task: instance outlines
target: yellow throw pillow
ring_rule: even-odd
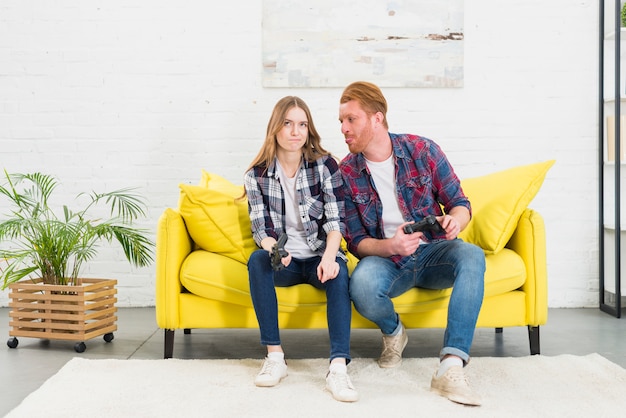
[[[495,254],[504,248],[514,231],[521,215],[535,196],[540,188],[548,171],[556,161],[550,160],[544,162],[521,166],[475,178],[466,179],[461,181],[462,188],[472,205],[473,217],[467,228],[458,236],[466,241],[478,245],[488,254]]]
[[[250,255],[257,247],[252,237],[247,205],[247,199],[237,199],[243,195],[243,186],[237,186],[222,177],[213,174],[203,173],[202,186],[180,184],[181,193],[179,203],[179,211],[185,222],[188,232],[196,244],[205,250],[223,255],[246,264]]]
[[[201,174],[201,179],[199,185],[204,188],[213,190],[236,197],[246,196],[243,195],[243,186],[238,186],[234,184],[228,180],[218,175],[213,173],[209,173],[202,169]],[[244,202],[248,203],[244,198]]]

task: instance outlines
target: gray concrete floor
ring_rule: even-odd
[[[4,349],[0,348],[0,381],[3,387],[0,391],[0,416],[4,416],[47,379],[53,375],[69,360],[76,356],[97,359],[161,359],[163,355],[163,331],[157,327],[154,308],[120,308],[118,312],[118,328],[111,343],[106,343],[101,337],[86,341],[87,350],[82,353],[75,353],[73,342],[19,338],[19,346],[13,350],[4,344]],[[617,319],[597,309],[550,309],[547,324],[541,328],[541,355],[551,356],[566,354],[582,355],[597,353],[626,369],[626,319]],[[193,330],[189,336],[180,331],[175,335],[174,357],[183,359],[246,358],[262,358],[265,353],[259,343],[258,329],[233,329],[229,330]],[[516,357],[529,355],[528,337],[526,327],[505,328],[503,334],[496,334],[493,329],[477,329],[472,350],[472,356]],[[326,330],[284,330],[281,335],[287,358],[324,358],[328,356],[328,338]],[[408,330],[409,343],[404,353],[404,357],[435,357],[439,351],[444,330],[432,329]],[[374,329],[364,330],[352,330],[351,344],[353,357],[376,358],[380,352],[380,332]],[[9,308],[0,308],[0,334],[9,339]]]

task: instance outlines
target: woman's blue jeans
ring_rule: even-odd
[[[348,287],[349,281],[348,270],[345,262],[339,258],[335,259],[341,268],[336,278],[322,283],[318,280],[316,271],[321,258],[298,259],[292,258],[290,265],[279,271],[274,271],[271,266],[270,257],[268,251],[260,249],[253,252],[248,262],[248,269],[251,297],[259,325],[262,345],[281,345],[279,332],[277,299],[275,287],[287,287],[299,284],[309,284],[326,292],[327,302],[327,319],[330,342],[330,360],[337,358],[345,358],[346,362],[350,362],[350,328],[352,308]]]
[[[391,259],[375,256],[367,256],[360,261],[350,278],[350,293],[356,309],[362,315],[376,324],[384,334],[393,335],[399,331],[399,319],[391,299],[400,295],[414,287],[430,289],[442,289],[453,288],[448,307],[447,327],[444,334],[443,348],[440,357],[451,354],[461,357],[466,364],[469,360],[470,347],[472,343],[477,319],[483,301],[484,287],[485,257],[481,248],[458,239],[437,241],[421,245],[411,257],[409,262],[400,269]]]

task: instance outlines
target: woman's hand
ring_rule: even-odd
[[[321,283],[325,283],[326,281],[334,279],[338,274],[340,269],[339,265],[334,257],[331,260],[331,257],[322,257],[322,258],[317,268],[317,276]]]

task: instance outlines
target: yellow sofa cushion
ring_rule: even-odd
[[[190,292],[202,297],[240,305],[251,306],[247,267],[245,263],[239,262],[229,257],[200,249],[190,253],[181,266],[180,277],[181,284]]]
[[[479,177],[462,180],[461,185],[472,205],[473,217],[469,224],[459,237],[468,242],[474,243],[483,249],[486,254],[495,254],[503,249],[511,237],[523,212],[539,190],[544,180],[546,173],[556,161],[550,160],[543,162],[516,167]]]
[[[249,291],[248,273],[246,265],[226,256],[202,250],[196,250],[191,253],[182,264],[180,275],[181,284],[190,292],[201,297],[238,305],[252,306]],[[512,250],[505,249],[497,254],[486,255],[485,297],[500,295],[520,288],[526,281],[526,269],[521,257]],[[290,287],[281,287],[276,289],[280,310],[284,312],[309,307],[318,307],[326,304],[326,297],[324,292],[309,285],[298,285]],[[394,299],[394,303],[400,312],[410,311],[409,307],[433,301],[437,303],[450,295],[452,289],[438,290],[419,289],[415,288]]]
[[[257,247],[252,237],[246,198],[240,198],[243,194],[243,186],[237,186],[220,176],[204,172],[199,186],[184,184],[179,185],[181,192],[179,202],[179,211],[184,220],[189,234],[195,243],[201,248],[233,259],[242,263],[246,263],[250,255]]]

